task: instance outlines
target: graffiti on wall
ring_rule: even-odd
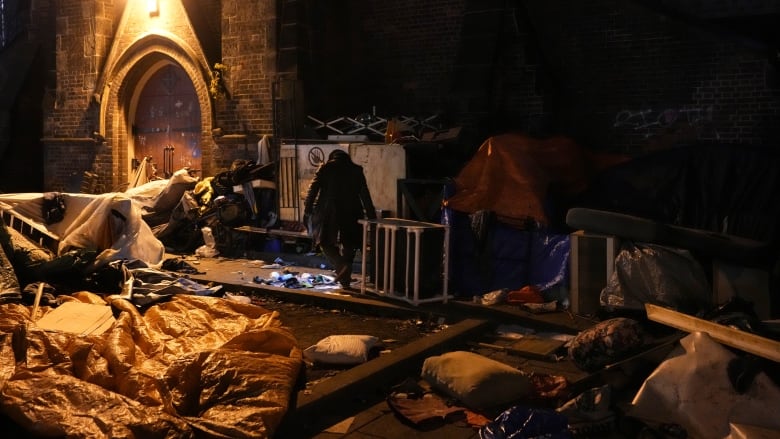
[[[700,127],[713,122],[713,108],[711,105],[704,107],[691,107],[669,108],[658,110],[648,109],[635,111],[627,110],[623,110],[617,113],[615,117],[614,128],[629,128],[635,131],[642,133],[646,138],[663,133],[672,128],[681,127]]]

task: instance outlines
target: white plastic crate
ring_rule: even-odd
[[[363,226],[362,293],[368,290],[386,297],[404,300],[415,305],[428,302],[445,302],[451,297],[448,293],[448,267],[449,227],[445,225],[394,218],[385,218],[373,220],[360,220]]]

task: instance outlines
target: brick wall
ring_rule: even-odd
[[[274,0],[247,1],[243,0],[228,0],[222,2],[222,63],[229,68],[225,76],[228,95],[217,101],[215,127],[222,128],[225,133],[252,133],[256,135],[269,134],[273,132],[273,111],[271,88],[275,75],[276,39],[276,9]]]
[[[47,147],[44,156],[44,173],[47,178],[45,191],[78,192],[85,171],[91,171],[95,157],[98,153],[99,147],[93,139],[87,138],[60,138],[56,139],[47,139]]]
[[[312,24],[314,66],[306,77],[307,113],[327,117],[367,113],[375,106],[380,115],[452,112],[456,122],[485,135],[495,131],[522,130],[543,134],[553,132],[568,134],[592,148],[635,153],[698,141],[774,144],[779,140],[771,125],[778,115],[777,61],[761,45],[715,26],[709,19],[777,13],[777,4],[765,1],[739,2],[683,2],[666,17],[660,4],[650,8],[635,2],[604,0],[584,2],[492,2],[484,8],[511,6],[504,24],[491,78],[478,86],[489,87],[481,94],[456,94],[452,88],[460,54],[464,12],[484,3],[459,0],[445,0],[430,2],[343,1],[330,3],[315,14],[322,19]]]
[[[292,79],[303,81],[305,113],[327,118],[338,115],[354,116],[374,110],[383,117],[398,114],[425,116],[443,111],[448,125],[462,125],[480,134],[469,140],[476,146],[491,132],[515,130],[568,133],[579,142],[597,149],[635,153],[696,141],[775,144],[780,136],[774,126],[780,106],[776,52],[767,51],[759,33],[740,37],[741,28],[731,28],[727,32],[711,24],[763,14],[769,18],[780,11],[773,1],[682,2],[673,15],[658,13],[670,2],[626,2],[615,0],[524,2],[479,2],[475,0],[447,0],[382,2],[378,0],[336,0],[321,2],[300,0],[295,20],[302,23],[294,33],[301,68]],[[191,14],[210,65],[219,60],[229,68],[225,77],[228,95],[216,101],[212,128],[220,128],[223,134],[257,136],[274,131],[273,85],[276,78],[278,11],[274,0],[205,2],[208,15]],[[34,34],[43,39],[42,48],[52,48],[43,58],[54,61],[44,102],[44,138],[86,138],[98,125],[98,108],[92,95],[115,29],[117,1],[41,0],[31,11],[42,16],[30,22]],[[507,7],[490,77],[477,85],[483,89],[471,94],[452,93],[462,53],[463,14],[475,7]],[[226,153],[219,144],[214,151],[203,151],[219,168],[241,153],[241,144]],[[56,37],[42,31],[51,20],[56,12]],[[56,172],[58,182],[68,172]]]
[[[232,134],[215,138],[216,146],[214,153],[214,175],[220,172],[229,170],[235,160],[250,160],[255,161],[258,159],[257,155],[257,146],[259,139],[258,137],[251,135]]]
[[[369,1],[336,1],[321,5],[310,13],[320,19],[312,23],[312,34],[314,65],[306,76],[308,110],[322,117],[347,115],[351,116],[371,112],[375,106],[379,115],[388,116],[400,114],[423,115],[439,111],[446,106],[453,64],[457,50],[463,1],[441,0],[422,2],[407,0],[393,2]]]
[[[97,106],[92,103],[95,83],[109,47],[109,41],[112,34],[113,1],[97,1],[87,2],[76,0],[64,0],[56,3],[56,44],[55,48],[56,78],[53,107],[49,111],[44,123],[44,132],[50,137],[87,137],[99,126]]]
[[[771,79],[777,73],[767,53],[730,33],[715,31],[710,27],[659,15],[656,11],[618,1],[599,1],[573,4],[561,0],[529,5],[529,13],[550,75],[546,80],[555,82],[545,89],[559,95],[549,108],[555,112],[556,128],[595,148],[634,153],[698,141],[741,143],[775,143],[780,140],[770,127],[778,114],[779,92]],[[553,102],[551,93],[547,102]]]

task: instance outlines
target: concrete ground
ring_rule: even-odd
[[[467,300],[450,299],[445,303],[431,303],[414,306],[403,300],[376,295],[369,291],[365,294],[359,294],[360,276],[356,275],[355,292],[335,288],[330,291],[316,291],[308,288],[296,289],[277,287],[255,282],[256,278],[269,278],[271,273],[279,268],[262,268],[278,257],[293,265],[286,266],[289,271],[333,274],[329,270],[317,268],[322,261],[315,257],[276,254],[254,255],[252,259],[215,257],[207,258],[171,254],[166,257],[179,259],[198,269],[199,273],[187,276],[201,283],[221,284],[227,292],[333,309],[348,310],[353,313],[380,316],[390,319],[420,319],[425,317],[445,323],[443,329],[420,337],[360,365],[341,371],[298,392],[294,405],[275,436],[281,438],[451,438],[478,438],[478,430],[464,421],[447,423],[425,430],[408,425],[393,413],[386,401],[391,388],[408,378],[418,379],[424,358],[453,350],[470,350],[506,363],[528,372],[565,376],[572,390],[583,389],[597,382],[596,378],[581,371],[565,358],[558,361],[521,356],[503,350],[490,335],[498,324],[522,325],[540,331],[550,331],[573,335],[593,325],[594,321],[562,312],[534,314],[509,305],[486,306]],[[282,311],[281,320],[285,324],[285,315]],[[320,318],[328,319],[327,313]]]

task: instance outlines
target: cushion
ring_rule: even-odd
[[[529,377],[521,371],[508,365],[481,355],[466,351],[453,351],[442,355],[429,357],[424,361],[422,369],[422,377],[431,384],[433,388],[461,402],[467,407],[478,410],[494,408],[501,405],[513,402],[528,395],[531,390],[531,383]]]
[[[378,341],[378,337],[367,335],[332,335],[322,339],[315,344],[309,347],[303,351],[304,356],[311,361],[330,364],[358,364],[367,361],[369,352],[374,347]]]

